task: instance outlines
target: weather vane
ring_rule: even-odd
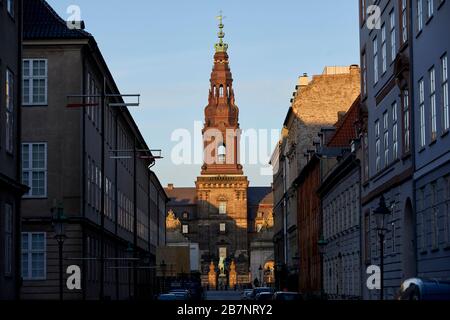
[[[221,9],[219,12],[219,16],[217,16],[217,18],[219,21],[219,26],[223,26],[223,19],[227,18],[224,16],[223,17],[223,13]]]
[[[219,13],[219,16],[216,17],[218,21],[219,19],[219,26],[218,24],[219,30],[218,35],[219,41],[220,42],[215,45],[216,52],[226,52],[228,48],[228,45],[222,41],[225,36],[225,32],[224,34],[223,29],[224,28],[223,19],[227,18],[224,15],[223,17],[222,9]]]

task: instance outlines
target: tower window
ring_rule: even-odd
[[[227,203],[225,201],[221,201],[219,204],[219,214],[226,214],[227,212]]]
[[[224,88],[222,84],[219,89],[219,96],[222,97],[224,96]]]
[[[182,228],[182,233],[184,234],[188,234],[189,232],[189,226],[187,225],[183,225]]]
[[[226,232],[226,224],[224,223],[220,223],[220,232]]]
[[[224,144],[222,144],[218,147],[217,152],[218,156],[217,159],[218,164],[225,164],[226,162],[226,148]]]

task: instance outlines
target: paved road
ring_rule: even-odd
[[[206,291],[205,296],[205,300],[216,300],[229,301],[233,301],[240,300],[241,298],[241,291],[234,291],[229,290],[231,291]]]

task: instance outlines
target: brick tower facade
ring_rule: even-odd
[[[210,80],[209,100],[205,110],[205,121],[203,130],[204,146],[204,162],[201,173],[196,182],[196,188],[198,203],[198,216],[199,240],[200,252],[203,258],[202,265],[202,270],[209,270],[212,261],[216,267],[220,268],[220,262],[224,261],[225,269],[235,261],[238,283],[249,283],[249,272],[247,204],[248,179],[243,174],[242,166],[239,162],[239,110],[235,103],[232,74],[229,65],[229,58],[227,53],[228,45],[223,42],[224,33],[222,21],[220,21],[219,41],[215,46],[214,64]]]

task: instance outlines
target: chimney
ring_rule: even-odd
[[[344,118],[346,114],[346,112],[344,111],[339,111],[337,115],[338,115],[338,121],[341,122]]]
[[[356,64],[352,64],[351,66],[350,64],[349,71],[350,69],[350,74],[358,74],[360,73],[360,69],[358,65]]]
[[[174,188],[174,184],[170,183],[169,183],[167,187],[168,190],[173,190]]]
[[[309,77],[308,77],[307,73],[303,73],[303,75],[298,78],[298,86],[300,87],[304,87],[308,85],[310,81]]]

